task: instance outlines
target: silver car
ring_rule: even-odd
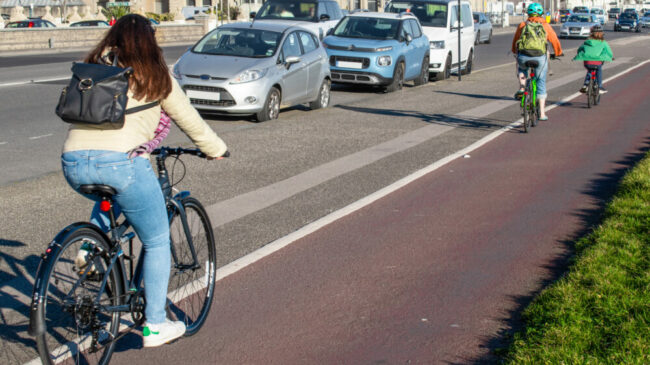
[[[600,25],[600,22],[596,20],[593,15],[580,13],[571,15],[567,21],[563,24],[561,28],[559,38],[577,37],[581,37],[585,38],[589,37],[591,28],[596,25]]]
[[[642,27],[650,27],[650,11],[644,13],[643,17],[640,18],[639,23],[641,26]]]
[[[259,122],[278,118],[281,107],[309,103],[312,109],[327,107],[329,103],[331,82],[329,66],[326,53],[315,34],[303,28],[279,24],[261,24],[254,23],[236,23],[224,25],[208,33],[180,58],[173,67],[173,74],[185,91],[194,107],[200,111],[245,115],[255,115]]]

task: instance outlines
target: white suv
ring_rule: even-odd
[[[460,28],[457,23],[458,15],[458,1],[454,0],[393,0],[386,4],[385,12],[411,12],[418,18],[422,26],[424,34],[429,38],[430,44],[429,71],[434,80],[442,80],[448,78],[452,72],[471,73],[474,54],[474,47],[475,35],[472,11],[470,3],[466,0],[462,0],[460,13],[461,17]],[[459,29],[461,34],[461,53],[459,59],[458,48],[458,35]]]

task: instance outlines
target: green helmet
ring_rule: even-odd
[[[543,13],[543,8],[541,4],[537,3],[533,3],[529,5],[527,9],[527,14],[530,16],[536,15],[541,16]]]

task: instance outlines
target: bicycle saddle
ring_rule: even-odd
[[[539,66],[539,62],[536,60],[529,60],[525,62],[525,65],[530,68],[537,68]]]
[[[109,198],[118,193],[116,191],[113,187],[107,185],[91,184],[86,185],[82,185],[79,187],[79,191],[84,194],[89,195],[95,195],[104,198],[104,197]]]

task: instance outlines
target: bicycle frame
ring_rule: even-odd
[[[537,106],[536,101],[537,103],[536,93],[537,95],[537,77],[535,73],[530,68],[529,72],[529,76],[526,82],[526,91],[527,93],[529,89],[530,90],[532,101],[532,106],[535,107]],[[525,97],[521,97],[521,107],[525,109]]]

